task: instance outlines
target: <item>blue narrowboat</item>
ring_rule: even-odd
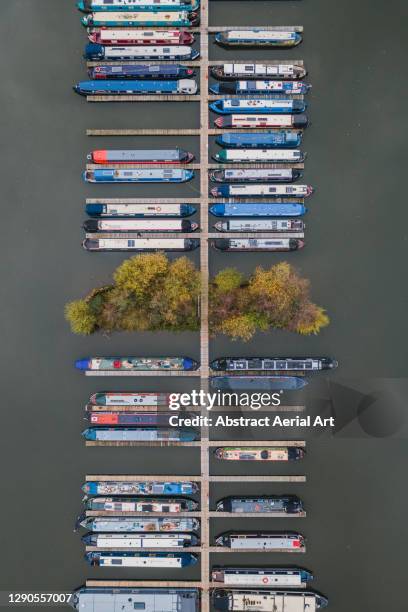
[[[106,11],[104,12],[96,12],[85,15],[81,20],[82,24],[86,27],[140,27],[156,27],[177,26],[188,27],[197,25],[199,22],[199,13],[194,11],[173,11],[163,12],[159,11],[118,12],[112,12]]]
[[[306,110],[306,103],[302,100],[276,99],[235,99],[227,99],[217,100],[209,105],[210,110],[216,113],[225,115],[243,113],[248,114],[257,113],[292,114],[301,113]]]
[[[164,182],[181,183],[191,180],[194,176],[194,171],[190,170],[180,169],[124,169],[105,168],[103,169],[87,170],[83,173],[83,177],[86,182],[97,183],[160,183]]]
[[[227,47],[232,46],[237,47],[241,46],[248,47],[292,47],[297,45],[302,41],[302,37],[300,33],[292,29],[285,30],[257,29],[245,29],[229,30],[217,33],[215,39],[217,44]]]
[[[110,46],[93,43],[88,43],[85,48],[84,58],[88,60],[94,61],[137,60],[172,60],[176,61],[183,60],[196,60],[199,56],[199,52],[191,47],[186,45],[170,46],[136,46],[132,45],[126,46]]]
[[[140,79],[167,80],[178,80],[193,77],[195,73],[194,69],[175,64],[147,65],[140,64],[138,65],[132,65],[100,65],[93,67],[88,70],[88,75],[91,80],[106,79],[110,80],[115,79],[131,79],[136,80]]]
[[[104,204],[98,202],[86,204],[85,209],[87,215],[91,217],[102,218],[139,218],[172,217],[176,218],[181,217],[187,217],[195,214],[196,210],[194,206],[187,204],[166,205],[152,204],[130,204],[126,203],[118,204]]]
[[[210,91],[215,94],[268,94],[272,93],[290,95],[303,95],[307,93],[310,87],[310,85],[301,82],[291,81],[280,81],[267,80],[263,81],[240,81],[215,83],[210,86]]]
[[[302,131],[279,130],[271,132],[225,133],[216,137],[217,144],[225,148],[257,148],[261,149],[274,148],[295,148],[300,146],[302,141]]]
[[[88,481],[82,485],[82,491],[88,495],[127,495],[131,496],[136,495],[192,495],[197,493],[199,489],[197,483],[192,481],[180,482],[175,482],[139,481],[135,480],[131,481],[123,481],[119,480],[113,481],[105,481],[100,480],[96,481]]]
[[[199,4],[198,0],[78,0],[77,7],[80,11],[88,13],[93,12],[114,12],[148,11],[152,10],[157,11],[189,11],[199,9]]]
[[[143,442],[158,441],[162,442],[173,441],[194,441],[198,439],[198,434],[194,430],[170,428],[164,428],[118,427],[90,427],[82,432],[83,437],[88,441],[117,442]]]
[[[282,376],[215,376],[210,378],[210,386],[215,389],[224,390],[297,390],[302,388],[308,384],[308,380],[304,377]]]
[[[195,554],[184,552],[130,552],[126,551],[120,552],[93,551],[85,553],[85,558],[90,565],[102,567],[110,567],[163,568],[181,568],[193,565],[197,562],[198,558]]]
[[[145,588],[103,587],[88,587],[84,586],[76,590],[70,600],[70,605],[76,610],[83,612],[111,612],[116,609],[125,612],[133,612],[138,609],[147,612],[161,612],[171,610],[177,610],[177,612],[198,612],[200,608],[200,591],[196,588],[165,588],[161,587]]]
[[[184,94],[191,95],[197,93],[197,85],[196,81],[192,79],[170,80],[149,80],[116,80],[81,81],[74,86],[74,91],[79,94],[84,96],[101,95],[127,95],[170,94]]]
[[[286,202],[284,203],[217,203],[212,205],[209,210],[213,216],[220,217],[296,217],[304,215],[308,210],[303,204],[296,202]]]

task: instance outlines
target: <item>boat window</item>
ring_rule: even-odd
[[[133,240],[129,240],[127,241],[128,243],[128,247],[134,247],[135,245],[135,241]]]
[[[111,561],[112,565],[122,565],[122,560],[120,559],[112,559]]]
[[[165,53],[170,53],[170,48],[165,48],[164,46],[163,51]]]
[[[135,610],[145,610],[146,607],[144,602],[134,602],[133,606]]]

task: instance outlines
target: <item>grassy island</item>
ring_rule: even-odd
[[[98,331],[110,332],[117,331],[198,331],[200,326],[199,309],[200,285],[200,272],[188,258],[182,257],[170,261],[164,253],[139,254],[123,262],[114,272],[112,284],[94,289],[86,298],[68,303],[65,308],[65,316],[75,334],[88,335]],[[330,322],[325,311],[310,300],[310,282],[305,279],[287,262],[282,262],[267,268],[257,267],[250,276],[246,277],[234,268],[227,268],[219,272],[210,282],[209,299],[209,325],[212,336],[223,334],[233,339],[250,340],[258,330],[265,332],[274,329],[282,329],[306,335],[317,333]]]

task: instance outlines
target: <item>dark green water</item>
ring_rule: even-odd
[[[311,439],[305,463],[292,469],[308,474],[308,484],[281,488],[269,484],[263,492],[300,493],[308,509],[308,519],[253,521],[264,529],[298,529],[308,537],[308,553],[305,557],[251,556],[250,562],[300,563],[316,573],[316,587],[328,595],[332,612],[404,611],[407,605],[403,588],[406,563],[406,469],[408,458],[405,412],[407,358],[406,327],[407,296],[406,283],[407,216],[404,195],[406,131],[405,122],[406,92],[405,72],[407,7],[404,2],[308,0],[300,2],[211,2],[211,24],[304,24],[305,41],[297,50],[268,52],[268,57],[304,58],[313,88],[309,97],[311,125],[304,140],[308,154],[305,179],[317,188],[308,208],[306,249],[287,258],[311,279],[314,299],[327,308],[333,324],[316,338],[301,338],[282,333],[258,337],[247,346],[219,339],[211,344],[211,354],[331,354],[341,362],[330,387],[315,384],[308,393],[308,408],[326,407],[328,397],[339,419],[360,410],[363,427],[349,425],[334,437],[327,434]],[[174,337],[169,334],[80,338],[71,335],[62,317],[64,303],[103,283],[124,257],[119,254],[89,254],[81,249],[84,198],[88,196],[132,195],[196,197],[198,180],[187,185],[140,188],[86,186],[80,178],[86,152],[93,147],[115,146],[119,141],[86,139],[86,127],[198,127],[198,108],[193,104],[88,105],[71,91],[71,84],[85,76],[81,57],[85,36],[71,0],[12,0],[0,4],[1,129],[2,245],[2,392],[1,465],[2,477],[0,590],[70,590],[92,576],[116,577],[116,573],[86,567],[78,534],[71,533],[81,500],[80,486],[86,473],[199,473],[199,456],[195,449],[86,449],[80,437],[83,405],[90,393],[101,388],[153,390],[151,379],[105,383],[82,377],[71,367],[75,358],[89,354],[183,353],[199,357],[198,337],[192,333]],[[248,272],[257,264],[280,261],[279,255],[224,255],[211,251],[212,270],[233,264]],[[227,493],[254,492],[253,485],[223,488],[213,485],[213,501]],[[154,389],[176,391],[189,388],[187,382],[158,379]],[[361,403],[359,394],[337,386],[336,382],[372,394],[372,405]],[[241,52],[227,52],[213,46],[210,58],[249,57]],[[212,524],[214,535],[231,526],[220,518]],[[177,143],[197,151],[197,143],[185,138]],[[199,569],[186,570],[185,577],[197,578]],[[236,528],[247,528],[247,522],[236,520]],[[125,570],[123,577],[142,576]],[[212,465],[213,473],[221,473],[220,465]],[[161,140],[157,144],[176,143],[174,139]],[[237,435],[218,431],[217,437]],[[218,555],[216,563],[228,561]],[[293,438],[305,432],[290,432]]]

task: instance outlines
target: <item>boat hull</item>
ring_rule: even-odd
[[[115,442],[181,442],[179,441],[189,442],[197,440],[199,436],[197,432],[193,430],[159,427],[161,428],[145,427],[111,427],[101,426],[99,427],[90,427],[82,432],[83,437],[88,441]]]
[[[141,568],[180,568],[194,565],[198,559],[196,555],[189,553],[144,552],[104,552],[94,551],[86,553],[85,558],[90,565],[102,567],[130,567]]]
[[[139,168],[123,170],[125,169],[103,168],[105,169],[87,170],[83,173],[83,178],[85,182],[96,183],[163,183],[167,182],[174,183],[180,183],[187,182],[193,179],[194,175],[194,171],[190,170],[172,169],[141,169]]]
[[[217,144],[225,148],[252,148],[256,149],[293,148],[300,146],[302,139],[302,131],[279,130],[271,132],[229,133],[217,136],[216,140]]]
[[[223,183],[242,183],[246,184],[251,183],[262,183],[267,182],[290,183],[295,181],[301,177],[302,175],[301,171],[293,169],[223,169],[221,170],[213,170],[209,172],[209,177],[212,182]]]
[[[176,64],[148,65],[139,64],[141,65],[100,65],[92,67],[88,70],[88,75],[91,80],[133,79],[164,80],[176,80],[193,77],[195,73],[194,69],[181,66]]]
[[[267,203],[263,204],[253,203],[239,203],[213,204],[209,209],[211,214],[217,217],[260,217],[264,218],[273,217],[296,217],[304,215],[308,209],[302,204],[297,202],[275,203]]]
[[[156,533],[169,533],[184,532],[193,533],[199,530],[200,524],[198,520],[194,518],[160,517],[155,518],[119,517],[85,517],[84,515],[78,518],[78,525],[94,533],[127,533],[149,533],[149,538]]]
[[[195,482],[175,482],[137,481],[121,481],[87,481],[82,487],[83,492],[88,495],[157,495],[192,495],[197,493],[199,489]]]
[[[119,370],[126,371],[156,371],[189,370],[197,370],[199,365],[196,361],[188,357],[132,357],[90,357],[78,360],[74,363],[76,368],[82,371],[115,371]]]
[[[294,64],[277,64],[273,65],[265,64],[251,64],[227,63],[220,66],[215,66],[211,68],[211,73],[213,77],[218,79],[233,80],[244,78],[249,79],[270,78],[291,80],[304,78],[307,73],[303,66]]]
[[[157,513],[177,513],[194,511],[199,505],[193,500],[182,498],[154,498],[150,499],[146,498],[135,498],[95,497],[87,500],[85,504],[86,510],[95,511],[120,512]]]
[[[236,371],[240,372],[247,371],[293,371],[310,372],[336,368],[338,364],[336,360],[326,357],[264,357],[224,357],[212,361],[210,364],[211,369],[217,371]]]
[[[124,203],[118,204],[105,204],[97,203],[87,204],[85,210],[87,215],[93,218],[105,218],[109,219],[122,218],[132,218],[136,219],[151,218],[182,218],[190,216],[196,213],[196,208],[188,204],[167,205],[151,204],[128,204]]]
[[[293,47],[299,45],[302,40],[302,36],[297,32],[291,32],[285,35],[270,32],[267,36],[260,38],[261,30],[240,31],[235,38],[233,31],[228,31],[224,33],[217,33],[215,36],[215,42],[219,45],[225,47],[232,47],[263,48],[267,47],[284,48]]]
[[[199,56],[199,52],[188,46],[158,46],[144,45],[140,46],[136,45],[118,46],[106,45],[102,45],[95,43],[88,43],[85,48],[84,59],[91,61],[101,61],[105,60],[109,61],[144,60],[171,60],[175,61],[184,60],[196,60]]]
[[[188,27],[198,25],[199,21],[199,16],[198,12],[179,11],[177,12],[146,11],[142,12],[130,12],[126,13],[116,12],[98,12],[88,14],[81,19],[82,24],[86,27],[157,27],[164,27],[168,26],[175,27]]]
[[[178,252],[191,251],[199,248],[199,240],[191,239],[162,238],[158,239],[150,238],[101,238],[103,239],[88,237],[82,243],[84,249],[91,252],[154,252],[159,251]]]
[[[294,447],[266,447],[225,447],[217,448],[214,452],[215,457],[220,460],[231,461],[245,461],[280,462],[295,461],[303,459],[305,453],[302,448]]]
[[[193,95],[197,93],[197,82],[191,79],[171,80],[147,80],[109,80],[83,81],[74,86],[74,91],[80,95],[85,96],[101,95],[105,96],[114,95],[159,95],[164,94],[173,95],[177,94],[188,95]]]

